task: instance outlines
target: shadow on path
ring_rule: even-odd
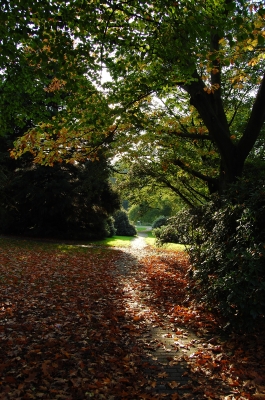
[[[140,232],[137,237],[131,243],[131,248],[122,248],[120,257],[116,262],[118,278],[126,298],[125,307],[133,317],[134,321],[139,323],[143,328],[143,333],[137,340],[143,347],[146,360],[153,366],[153,370],[146,370],[147,374],[155,380],[156,385],[152,388],[157,397],[151,398],[182,399],[233,399],[229,395],[233,396],[234,390],[225,384],[219,375],[209,376],[208,383],[204,384],[206,379],[198,380],[198,375],[194,373],[194,362],[193,358],[195,354],[204,354],[207,358],[207,344],[211,338],[208,334],[202,335],[183,328],[171,321],[167,314],[157,307],[152,298],[155,294],[146,282],[148,281],[147,272],[142,258],[146,257],[150,258],[162,253],[147,245],[145,241],[146,233]],[[203,377],[207,377],[207,370]],[[210,396],[215,393],[214,397]]]

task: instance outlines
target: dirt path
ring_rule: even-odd
[[[154,390],[159,397],[169,399],[205,399],[204,394],[195,393],[189,366],[189,361],[195,353],[204,350],[207,342],[211,339],[208,335],[200,336],[188,329],[178,328],[175,323],[170,322],[166,315],[158,317],[154,308],[146,303],[145,298],[150,295],[144,291],[139,290],[139,286],[136,282],[140,279],[145,279],[141,264],[142,257],[151,257],[161,253],[146,244],[145,238],[148,235],[142,231],[131,243],[131,247],[122,249],[123,254],[117,263],[118,270],[123,286],[124,293],[127,295],[127,302],[126,306],[134,315],[138,315],[142,325],[145,325],[145,334],[138,339],[143,343],[146,350],[146,357],[154,366],[157,384]],[[225,387],[224,390],[228,395],[230,392],[230,388]],[[212,381],[213,385],[222,385],[222,383]],[[225,397],[214,397],[220,399]]]
[[[137,237],[132,240],[130,250],[135,251],[140,251],[146,248],[147,246],[145,239],[147,237],[147,233],[145,232],[139,232]]]

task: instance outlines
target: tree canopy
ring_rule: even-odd
[[[34,76],[30,79],[30,69],[27,65],[15,64],[13,68],[0,86],[1,117],[0,158],[0,197],[1,233],[9,234],[67,239],[82,239],[87,240],[103,238],[114,234],[113,220],[110,215],[120,208],[119,196],[112,188],[109,181],[110,175],[110,169],[109,162],[103,153],[98,151],[97,157],[85,162],[75,162],[71,156],[72,148],[68,152],[67,164],[62,158],[56,160],[54,149],[44,154],[39,153],[39,161],[46,157],[49,161],[49,165],[39,165],[33,162],[32,154],[24,154],[16,160],[10,158],[8,149],[12,148],[12,142],[30,129],[33,141],[35,132],[38,128],[39,118],[42,118],[42,124],[50,124],[59,112],[53,94],[42,89],[43,80]],[[12,111],[10,114],[4,110]],[[64,96],[60,95],[63,102]],[[32,83],[36,85],[34,90]]]
[[[166,168],[174,164],[177,183],[182,186],[181,175],[203,182],[202,194],[206,184],[210,192],[223,189],[242,175],[245,162],[261,134],[265,118],[265,83],[264,74],[265,10],[263,1],[232,0],[204,1],[168,0],[119,2],[110,0],[87,2],[80,1],[32,3],[25,1],[22,7],[13,1],[1,2],[2,11],[1,18],[2,34],[0,63],[3,83],[8,84],[8,77],[15,65],[27,65],[29,77],[33,75],[45,92],[51,96],[56,113],[50,121],[42,119],[17,141],[14,156],[30,151],[34,154],[36,162],[50,164],[63,158],[72,161],[95,156],[95,149],[107,142],[112,143],[113,154],[126,153],[134,160],[143,143],[157,151]],[[106,69],[112,78],[104,83],[102,73]],[[33,89],[33,81],[27,80],[33,98],[38,94]],[[5,115],[15,108],[12,104],[1,111]]]

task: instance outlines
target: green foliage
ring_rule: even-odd
[[[141,221],[142,224],[146,223],[150,224],[157,218],[161,215],[169,216],[172,215],[172,208],[174,207],[173,200],[170,202],[167,197],[167,200],[160,199],[158,195],[156,201],[154,198],[154,193],[151,199],[151,195],[147,200],[140,204],[134,204],[129,208],[128,213],[129,219],[135,223],[137,223],[137,221]]]
[[[153,233],[156,239],[156,241],[158,245],[162,245],[166,243],[179,243],[180,240],[177,231],[176,227],[172,225],[173,220],[171,218],[169,223],[153,230]]]
[[[180,163],[175,157],[180,154],[179,140],[175,137],[166,132],[158,136],[155,132],[151,132],[152,128],[150,125],[150,130],[141,136],[141,144],[137,144],[137,157],[133,154],[126,152],[123,156],[124,163],[128,165],[127,172],[122,177],[117,179],[117,183],[121,191],[126,193],[131,203],[142,205],[147,202],[150,208],[157,209],[157,213],[148,210],[148,215],[142,219],[151,218],[151,222],[160,215],[172,216],[172,209],[176,212],[176,208],[184,204],[193,205],[191,204],[199,205],[207,200],[208,188],[206,184],[201,182],[200,179],[191,176],[189,172],[184,172]],[[185,161],[187,166],[189,162],[195,168],[197,161],[200,165],[202,153],[200,155],[193,153],[190,148],[189,154]],[[156,145],[155,152],[146,142],[152,143],[152,146]],[[216,162],[214,165],[214,176],[218,169]],[[188,140],[183,140],[189,148]],[[184,157],[184,148],[181,156]],[[209,148],[204,155],[205,158]]]
[[[152,227],[152,229],[158,228],[164,225],[166,225],[167,221],[167,217],[166,217],[162,215],[161,215],[153,222]]]
[[[160,228],[154,230],[153,232],[159,245],[162,245],[166,243],[181,243],[185,245],[189,245],[193,243],[201,242],[202,238],[198,222],[201,211],[205,207],[200,207],[196,208],[186,209],[185,208],[180,211],[174,216],[168,219],[166,224]]]
[[[265,308],[265,193],[264,181],[255,182],[244,180],[235,185],[221,198],[216,196],[206,205],[198,209],[186,210],[180,213],[176,217],[169,220],[168,225],[164,227],[156,234],[161,243],[174,240],[174,233],[181,243],[190,244],[187,248],[194,269],[193,274],[201,299],[219,312],[231,326],[244,329],[252,327],[254,321],[258,322],[260,317],[264,316]]]
[[[116,231],[116,235],[121,236],[133,236],[137,233],[135,228],[129,221],[127,212],[124,210],[119,210],[115,212],[114,217],[114,224]]]
[[[106,235],[108,238],[112,238],[116,233],[116,230],[114,224],[115,221],[113,216],[109,216],[106,221],[107,226],[106,227]]]
[[[144,176],[163,187],[171,188],[188,205],[198,205],[208,199],[208,192],[221,191],[241,175],[244,163],[258,138],[264,124],[265,82],[261,73],[264,69],[264,1],[227,2],[220,0],[179,1],[174,4],[170,1],[120,2],[117,8],[117,0],[85,2],[81,1],[55,2],[44,1],[33,4],[26,0],[22,4],[10,1],[3,2],[0,20],[2,28],[2,41],[0,45],[1,88],[4,99],[1,103],[0,127],[4,127],[6,119],[13,120],[20,126],[25,127],[22,137],[16,141],[14,157],[30,151],[38,163],[51,165],[63,159],[85,161],[88,157],[95,158],[98,148],[112,143],[114,154],[128,153],[129,160],[139,158],[138,183],[145,184]],[[112,78],[104,83],[103,77],[105,68]],[[18,95],[14,96],[18,88],[23,88]],[[6,95],[9,91],[12,102]]]
[[[174,215],[181,206],[180,202],[176,194],[169,189],[159,186],[159,183],[155,183],[154,179],[151,185],[144,178],[139,179],[127,168],[128,173],[120,174],[116,173],[115,178],[115,186],[120,193],[121,197],[128,199],[130,206],[128,211],[129,219],[135,223],[140,220],[142,224],[152,224],[153,221],[161,215],[169,216]],[[115,165],[116,172],[120,165]]]
[[[118,195],[113,191],[109,183],[110,170],[106,157],[107,146],[101,151],[89,157],[94,161],[76,162],[75,151],[80,154],[89,146],[89,141],[85,139],[85,130],[75,148],[69,146],[65,135],[68,131],[67,125],[69,121],[73,119],[70,112],[70,101],[75,102],[75,90],[78,85],[74,86],[68,91],[71,80],[60,82],[55,78],[52,61],[50,71],[33,68],[24,52],[15,63],[7,63],[1,77],[0,90],[1,94],[0,99],[1,106],[0,117],[0,149],[1,181],[0,198],[1,232],[20,235],[77,239],[102,238],[113,235],[115,231],[111,214],[120,207]],[[45,156],[50,159],[49,166],[40,165],[33,162],[34,156],[28,152],[16,160],[11,158],[9,152],[15,140],[19,140],[29,129],[31,133],[25,141],[33,143],[38,140],[46,146]],[[88,90],[87,97],[91,98],[91,105],[98,94],[84,77],[79,80]],[[60,137],[60,151],[56,153],[53,148],[53,140]],[[84,107],[84,98],[79,97],[79,111]],[[56,157],[65,151],[69,153],[67,157]],[[39,129],[45,129],[44,133],[39,136]],[[63,118],[62,125],[57,121]],[[79,117],[80,128],[83,123]],[[40,162],[42,158],[41,151],[39,153]],[[94,114],[94,123],[98,117]]]

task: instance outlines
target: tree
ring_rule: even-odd
[[[138,128],[138,136],[144,130],[149,136],[149,143],[157,145],[161,139],[151,140],[156,136],[163,135],[168,138],[173,136],[179,148],[179,156],[171,161],[184,171],[208,183],[211,191],[222,190],[241,175],[245,161],[254,145],[263,126],[265,115],[264,105],[265,85],[263,76],[264,62],[264,10],[261,4],[244,2],[239,3],[219,1],[214,4],[193,2],[173,2],[160,2],[118,7],[119,22],[122,26],[121,37],[115,39],[114,29],[109,28],[116,50],[115,59],[107,60],[109,68],[113,70],[113,79],[122,75],[123,79],[119,87],[119,95],[124,97],[124,107],[127,103],[128,121],[132,121],[131,136],[135,138],[135,132]],[[150,94],[154,94],[165,102],[165,108],[161,107],[158,114],[150,98]],[[209,175],[204,173],[204,166],[210,160],[210,167],[215,168],[215,172]],[[216,171],[216,162],[211,162],[211,151],[219,157],[219,172]],[[191,103],[189,108],[179,107],[179,100]],[[194,156],[190,152],[197,153],[197,164],[194,169]],[[192,164],[186,159],[189,151]],[[127,16],[126,22],[122,23],[122,17]],[[135,105],[135,93],[139,104]],[[183,146],[188,147],[183,154]]]
[[[260,134],[265,118],[264,39],[264,6],[262,1],[247,0],[190,1],[155,0],[157,1],[105,2],[43,2],[33,6],[27,2],[21,10],[10,0],[3,13],[4,27],[3,55],[11,52],[11,59],[26,54],[27,61],[35,66],[37,73],[47,71],[50,65],[54,66],[52,88],[58,90],[67,85],[69,92],[73,86],[76,94],[69,97],[68,109],[72,118],[67,117],[67,128],[63,126],[62,119],[49,127],[54,134],[45,136],[47,124],[29,132],[17,145],[17,155],[33,148],[39,162],[46,162],[48,150],[51,146],[75,149],[73,157],[86,157],[92,146],[96,146],[106,139],[115,140],[119,149],[128,151],[128,143],[137,142],[143,132],[171,135],[180,146],[179,156],[172,161],[180,169],[209,184],[210,191],[222,191],[232,182],[242,175],[245,162]],[[77,71],[86,71],[87,83],[93,79],[99,83],[99,69],[106,66],[113,80],[105,85],[106,93],[99,93],[91,103],[85,101],[86,85],[74,70],[77,65]],[[209,164],[214,171],[217,161],[211,162],[211,151],[219,160],[218,170],[212,176],[205,172],[205,164]],[[197,154],[195,165],[187,163],[185,149]],[[190,108],[186,107],[188,119],[185,124],[185,113],[178,104],[184,97]],[[153,98],[160,98],[167,107],[154,107]],[[65,153],[54,150],[53,159],[61,157]],[[152,134],[148,143],[154,143]],[[91,144],[86,150],[86,140]],[[76,107],[80,100],[83,107]],[[210,149],[205,156],[207,145]],[[95,110],[99,116],[94,118]],[[10,46],[13,42],[20,45]]]
[[[71,159],[73,152],[71,148],[66,149],[69,158],[54,161],[53,157],[52,140],[47,140],[51,147],[45,154],[49,161],[47,166],[35,164],[32,155],[28,153],[16,160],[10,158],[8,150],[12,147],[12,143],[16,138],[21,136],[29,129],[33,133],[37,128],[41,117],[46,128],[61,112],[64,116],[65,111],[57,105],[64,104],[65,100],[69,96],[66,92],[55,93],[46,90],[45,77],[41,80],[39,76],[35,76],[31,67],[20,60],[13,65],[0,84],[1,98],[0,126],[1,130],[0,145],[1,184],[0,195],[1,233],[46,237],[76,239],[95,239],[113,235],[114,231],[113,222],[110,217],[120,206],[119,196],[112,188],[109,182],[110,171],[109,163],[103,151],[93,161],[75,162]],[[39,161],[43,157],[40,152]]]
[[[2,135],[6,127],[2,125],[8,118],[17,122],[19,127],[23,129],[23,135],[16,141],[19,148],[16,157],[29,150],[34,156],[34,162],[51,166],[55,162],[64,160],[68,162],[83,161],[96,158],[96,149],[110,139],[113,133],[111,127],[112,115],[103,95],[96,87],[99,79],[97,75],[97,68],[93,61],[92,49],[85,45],[82,51],[81,37],[76,37],[74,23],[77,17],[78,8],[74,9],[71,1],[67,7],[59,1],[51,3],[47,1],[32,6],[32,2],[25,1],[22,6],[14,1],[0,1],[1,13],[0,19],[3,33],[0,45],[1,90],[3,94],[13,92],[12,101],[5,99],[5,104],[1,104],[0,126]],[[34,126],[25,124],[34,116]],[[76,47],[76,39],[80,45]]]

